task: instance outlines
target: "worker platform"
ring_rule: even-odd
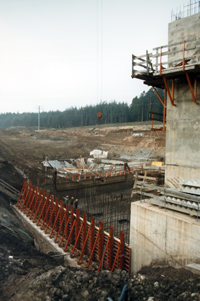
[[[163,89],[165,88],[165,83],[163,77],[167,79],[173,79],[176,77],[181,77],[185,76],[185,73],[194,73],[192,74],[200,73],[200,53],[199,55],[200,47],[198,44],[198,39],[189,39],[181,42],[175,43],[154,48],[152,53],[148,53],[147,50],[145,55],[138,56],[132,55],[132,78],[143,79],[145,84],[152,86]],[[191,45],[191,42],[195,42],[195,45],[191,47],[186,45]],[[180,55],[178,59],[176,59],[176,54]],[[191,51],[194,53],[191,55]],[[177,50],[172,50],[175,48]],[[175,59],[171,59],[175,57]]]
[[[176,106],[174,101],[175,79],[187,79],[188,84],[194,103],[197,104],[197,78],[200,74],[200,41],[199,36],[195,38],[189,39],[179,42],[154,48],[152,53],[146,52],[146,54],[139,56],[132,55],[132,78],[136,78],[144,81],[145,84],[152,87],[163,106],[163,127],[162,131],[166,131],[166,125],[165,127],[166,119],[167,98],[167,94],[172,106]],[[164,97],[164,101],[160,96],[158,92],[155,88],[165,89]],[[152,113],[152,130],[153,128],[153,120],[156,120]]]

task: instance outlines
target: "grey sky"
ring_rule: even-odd
[[[144,54],[147,48],[150,52],[154,47],[167,44],[168,34],[168,25],[171,21],[171,9],[175,11],[183,5],[183,1],[175,0],[162,1],[158,0],[145,1],[125,0],[0,0],[0,98],[1,104],[0,113],[9,112],[27,112],[36,111],[39,104],[44,111],[55,110],[64,110],[70,107],[96,104],[101,100],[131,103],[133,97],[148,89],[142,82],[131,78],[131,53],[138,55]]]

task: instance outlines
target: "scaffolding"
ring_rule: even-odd
[[[175,43],[161,46],[154,48],[152,53],[146,52],[146,54],[139,56],[132,55],[132,78],[136,78],[144,81],[144,83],[153,88],[157,96],[161,102],[163,106],[163,127],[162,131],[165,131],[167,100],[167,95],[172,106],[176,106],[174,99],[175,80],[178,78],[186,78],[188,83],[189,89],[191,93],[192,97],[194,103],[197,104],[197,78],[200,73],[200,46],[199,48],[200,41],[199,37],[190,39]],[[157,88],[164,89],[164,101],[160,96],[156,89]],[[153,128],[153,122],[154,118],[152,116],[152,130]]]

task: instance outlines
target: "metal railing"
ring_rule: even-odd
[[[7,195],[14,200],[16,200],[17,202],[20,192],[21,191],[19,191],[12,186],[6,182],[4,180],[0,179],[0,191],[5,194]]]
[[[132,78],[136,77],[139,75],[161,75],[163,70],[165,69],[182,67],[183,71],[186,66],[192,64],[200,64],[200,53],[199,55],[200,47],[198,44],[199,40],[194,38],[192,39],[184,40],[184,41],[171,44],[167,45],[160,46],[153,49],[153,53],[148,53],[147,50],[145,55],[138,56],[132,55]],[[194,43],[192,42],[197,41]]]

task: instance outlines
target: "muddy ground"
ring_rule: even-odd
[[[175,270],[169,267],[145,267],[136,275],[129,275],[124,271],[117,270],[113,273],[104,271],[99,274],[67,266],[46,255],[41,253],[35,249],[33,237],[14,215],[10,206],[11,200],[1,194],[0,201],[0,300],[105,300],[109,297],[114,300],[118,300],[124,285],[127,284],[127,300],[200,300],[200,277],[184,269]],[[133,131],[132,126],[116,128],[112,127],[99,129],[89,128],[53,131],[36,131],[17,128],[0,131],[0,177],[15,187],[20,190],[24,178],[32,179],[42,174],[41,162],[47,155],[50,160],[62,160],[70,158],[76,158],[81,155],[86,157],[91,150],[98,148],[109,152],[109,159],[118,158],[122,155],[135,158],[154,159],[164,156],[165,146],[165,134],[161,132],[149,132],[149,125],[136,125],[133,133],[143,133],[144,137],[132,137]]]
[[[147,160],[151,158],[156,158],[164,156],[165,152],[165,133],[161,132],[154,132],[150,131],[151,125],[142,123],[134,126],[130,126],[93,128],[83,128],[60,130],[53,131],[47,130],[43,130],[39,131],[30,129],[20,128],[11,128],[0,131],[0,161],[7,161],[21,172],[21,174],[31,179],[39,177],[43,174],[41,163],[47,155],[49,160],[66,160],[72,158],[78,158],[81,154],[84,158],[89,156],[90,151],[97,149],[108,151],[108,158],[113,159],[124,157],[132,157],[134,161],[140,159]],[[139,133],[145,135],[142,137],[132,137],[133,133]]]
[[[33,239],[27,230],[13,214],[10,208],[9,200],[0,194],[0,202],[1,206],[0,221],[0,300],[3,301],[11,300],[16,301],[49,300],[106,300],[109,296],[113,300],[119,300],[120,295],[125,285],[127,285],[126,296],[128,300],[200,300],[200,276],[192,274],[191,272],[183,269],[176,269],[169,267],[144,267],[137,275],[129,275],[126,271],[116,270],[114,273],[105,271],[98,273],[70,267],[59,262],[47,255],[41,253],[35,249]]]

